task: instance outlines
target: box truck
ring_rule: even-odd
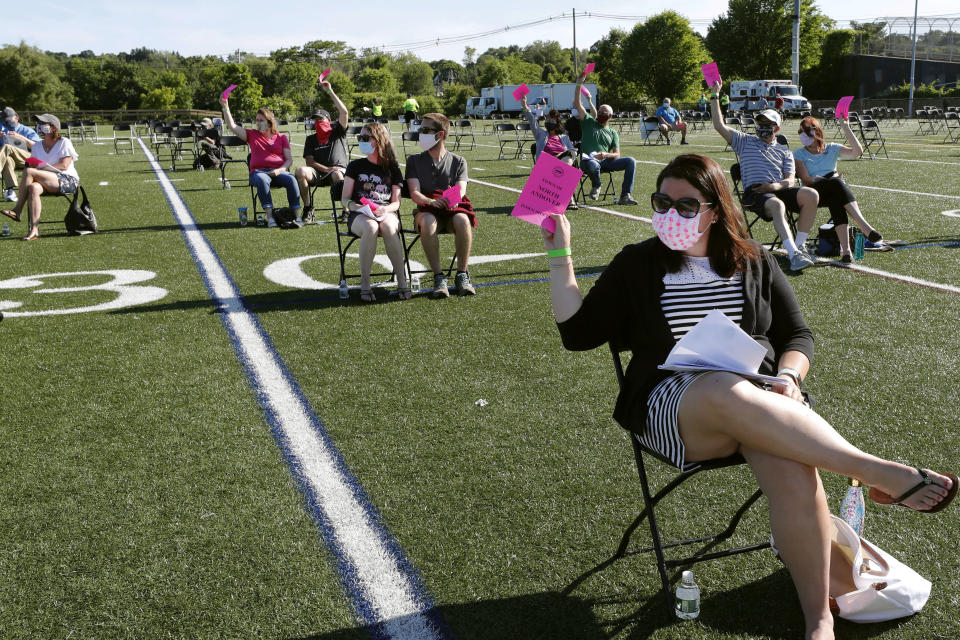
[[[500,85],[481,89],[481,96],[468,98],[466,115],[476,117],[488,117],[494,114],[517,115],[522,111],[522,104],[512,96],[519,85]],[[576,89],[576,83],[552,83],[548,84],[527,84],[530,91],[526,96],[528,104],[533,108],[542,108],[546,111],[555,108],[563,111],[573,109],[573,100]],[[594,103],[597,104],[596,96],[597,88],[596,83],[585,83],[584,85],[594,98]]]

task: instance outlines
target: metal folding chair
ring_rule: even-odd
[[[753,232],[753,228],[759,221],[772,222],[772,218],[763,213],[759,214],[747,208],[743,201],[745,187],[742,183],[741,170],[739,162],[732,165],[730,171],[734,192],[741,206],[748,233],[750,237],[755,239]],[[795,213],[786,208],[785,217],[791,232],[795,236],[797,232],[796,227],[796,217]],[[782,240],[776,232],[773,239],[767,246],[771,251],[782,246]]]
[[[453,151],[459,151],[461,146],[461,141],[465,138],[469,137],[471,141],[470,151],[474,149],[476,145],[475,138],[471,121],[467,119],[455,121],[453,134],[454,142]]]
[[[331,207],[331,217],[335,226],[340,265],[340,282],[345,283],[348,278],[352,279],[362,277],[358,270],[356,273],[346,273],[346,263],[347,253],[355,241],[359,240],[359,236],[352,233],[347,227],[347,212],[343,210],[341,202],[344,182],[340,181],[330,187]],[[390,271],[380,270],[371,270],[371,277],[377,277],[390,276],[390,282],[396,281],[396,273],[391,269]],[[404,238],[401,231],[401,240]]]
[[[115,149],[115,154],[125,153],[126,149],[121,149],[121,147],[129,147],[131,153],[134,153],[135,148],[133,141],[135,133],[130,124],[114,124],[112,128],[113,130],[113,141]]]
[[[953,111],[949,111],[944,114],[944,122],[946,135],[943,142],[949,141],[954,143],[960,141],[960,113]]]
[[[499,159],[504,161],[506,158],[505,146],[516,145],[515,153],[512,158],[519,159],[523,154],[522,145],[519,138],[516,125],[512,123],[505,123],[501,122],[496,124],[494,128],[500,148]]]
[[[871,159],[876,158],[881,150],[888,160],[889,156],[885,147],[885,139],[880,129],[878,122],[872,119],[862,119],[859,121],[860,135],[864,148],[864,153]]]

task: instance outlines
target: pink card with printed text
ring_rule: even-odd
[[[712,87],[720,81],[720,75],[718,70],[718,66],[716,62],[712,62],[701,66],[702,72],[706,83],[708,87]]]
[[[847,118],[849,114],[849,108],[855,96],[845,96],[840,98],[835,109],[835,118],[839,119],[842,118]]]
[[[513,217],[541,226],[551,233],[556,230],[556,222],[548,215],[552,213],[563,214],[582,176],[582,171],[546,153],[541,153],[511,213]]]
[[[594,71],[595,67],[595,63],[591,62],[585,66],[584,71],[584,75],[588,74]]]
[[[231,84],[229,87],[222,92],[222,98],[224,99],[228,99],[233,90],[237,88],[239,86],[235,84]]]
[[[512,92],[513,97],[517,100],[521,100],[524,96],[530,93],[530,90],[524,82]]]

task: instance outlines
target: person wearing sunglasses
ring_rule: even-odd
[[[789,256],[791,270],[800,271],[814,264],[814,260],[803,247],[814,222],[819,197],[816,191],[808,187],[795,187],[795,168],[794,159],[788,148],[777,143],[776,138],[782,119],[776,111],[768,109],[755,114],[756,135],[747,135],[725,125],[717,100],[722,86],[718,81],[711,89],[712,121],[714,127],[738,155],[744,189],[742,203],[745,208],[772,222]],[[792,234],[786,218],[786,210],[799,213],[796,239]]]
[[[441,270],[438,233],[453,233],[455,237],[455,252],[457,264],[455,279],[455,290],[458,296],[475,295],[475,289],[471,282],[468,266],[472,242],[472,229],[478,226],[478,221],[466,192],[468,177],[467,163],[464,158],[448,151],[445,145],[451,121],[440,113],[424,114],[419,130],[419,144],[423,152],[408,156],[405,175],[411,198],[416,205],[415,224],[421,235],[421,243],[434,277],[434,285],[431,297],[436,299],[450,297],[446,273]],[[455,186],[459,189],[459,202],[452,202],[442,193]]]
[[[338,114],[338,119],[332,120],[329,112],[324,109],[317,109],[313,115],[315,132],[307,136],[305,140],[303,154],[305,165],[297,168],[295,173],[301,198],[305,205],[303,211],[303,221],[308,224],[314,221],[314,205],[311,194],[311,188],[317,185],[331,186],[342,180],[348,157],[346,142],[346,130],[349,114],[347,107],[333,90],[330,83],[325,80],[320,83],[321,87],[331,98]]]
[[[258,199],[266,214],[267,226],[271,228],[278,227],[273,215],[274,206],[272,199],[271,188],[275,186],[286,189],[289,206],[296,218],[300,218],[301,205],[297,180],[289,171],[293,163],[291,148],[287,136],[278,132],[276,117],[270,109],[260,108],[256,114],[256,129],[245,129],[235,122],[231,113],[227,97],[220,96],[225,125],[239,138],[245,141],[250,148],[249,165],[249,179],[256,189]]]
[[[854,195],[837,170],[838,158],[857,159],[862,155],[863,147],[851,128],[847,118],[841,119],[841,127],[849,144],[825,143],[823,130],[818,120],[810,115],[802,119],[798,133],[802,147],[793,151],[796,164],[797,175],[804,184],[816,190],[819,195],[819,206],[829,208],[840,246],[841,261],[848,264],[852,262],[849,234],[849,217],[852,217],[869,241],[876,244],[882,240],[882,235],[865,220]]]
[[[958,477],[911,467],[867,454],[844,439],[832,426],[805,404],[800,385],[812,362],[813,339],[795,295],[772,254],[747,237],[743,220],[721,166],[703,155],[677,155],[660,173],[651,199],[655,237],[624,247],[606,268],[585,297],[581,296],[573,267],[570,224],[565,215],[550,214],[556,224],[555,232],[542,231],[550,265],[552,308],[565,349],[584,351],[609,343],[633,354],[614,413],[618,423],[676,465],[742,454],[768,500],[771,532],[797,591],[809,639],[833,639],[833,619],[829,606],[831,521],[819,469],[857,478],[871,487],[870,497],[880,504],[900,503],[914,510],[932,512],[945,508],[957,493]],[[759,371],[780,381],[765,387],[729,371],[674,372],[658,369],[679,339],[712,310],[719,310],[767,350]]]
[[[383,237],[384,246],[396,274],[398,296],[403,300],[411,299],[412,293],[406,281],[404,250],[399,231],[399,219],[400,195],[403,180],[388,129],[380,123],[371,123],[364,125],[358,137],[358,149],[365,157],[349,162],[343,182],[342,205],[348,212],[347,225],[351,233],[359,237],[359,248],[361,279],[361,301],[374,302],[376,298],[371,285],[371,273],[378,235]]]

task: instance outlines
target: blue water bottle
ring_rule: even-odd
[[[858,229],[855,230],[854,247],[854,258],[857,260],[862,260],[864,256],[864,251],[865,237]]]

